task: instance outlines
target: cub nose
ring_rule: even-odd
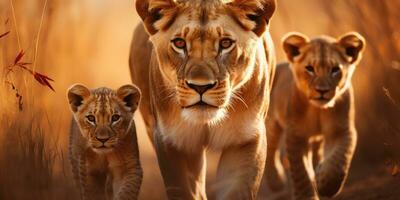
[[[96,137],[97,140],[103,143],[107,142],[109,139],[110,138],[102,138]]]
[[[194,90],[201,95],[207,91],[208,90],[212,88],[216,85],[216,82],[208,84],[203,85],[199,85],[187,82],[186,82],[189,88],[193,89]]]
[[[316,91],[322,95],[323,95],[329,91],[329,89],[316,89]]]

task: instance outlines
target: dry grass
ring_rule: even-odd
[[[0,147],[0,178],[0,199],[54,199],[51,197],[68,197],[73,197],[75,192],[72,188],[70,179],[64,173],[56,173],[57,167],[62,167],[63,172],[65,163],[62,150],[58,147],[56,138],[51,139],[45,135],[50,135],[51,129],[47,127],[47,131],[41,124],[41,118],[45,116],[40,114],[33,117],[27,117],[20,114],[13,116],[6,116],[0,121],[2,125],[3,131],[0,131],[2,144]],[[63,190],[56,188],[62,184]],[[21,120],[9,121],[8,118]]]
[[[18,0],[0,0],[0,178],[0,199],[72,199],[76,193],[71,181],[68,162],[65,157],[70,115],[64,93],[67,87],[77,81],[92,87],[108,86],[115,88],[130,81],[128,67],[129,45],[134,26],[138,22],[133,5],[133,0],[123,0],[116,2],[104,1]],[[272,32],[278,54],[278,60],[283,61],[284,57],[279,44],[280,36],[289,31],[299,31],[311,36],[322,34],[337,36],[352,30],[358,31],[367,38],[368,46],[363,60],[356,72],[353,82],[355,87],[357,107],[357,126],[360,138],[350,178],[350,184],[358,180],[362,180],[365,175],[383,166],[383,176],[391,176],[400,160],[400,91],[398,87],[400,83],[400,48],[399,15],[400,2],[387,0],[382,1],[370,0],[340,0],[332,1],[308,0],[300,3],[296,0],[280,0],[278,10],[272,23]],[[144,131],[142,120],[137,117],[142,162],[145,174],[140,199],[163,199],[164,193],[155,155]],[[22,49],[26,53],[18,62],[33,64],[26,66],[34,73],[40,73],[55,80],[52,86],[56,92],[46,89],[30,72],[18,67],[6,77],[7,70],[15,61]],[[218,159],[214,158],[209,160],[210,170],[209,177],[214,177],[213,171]],[[7,82],[14,84],[13,89]]]

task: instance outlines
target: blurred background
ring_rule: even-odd
[[[68,132],[71,117],[65,94],[68,87],[73,83],[80,82],[92,88],[103,86],[117,88],[123,84],[130,83],[128,64],[129,49],[133,30],[139,19],[135,11],[133,0],[108,1],[104,0],[0,0],[0,178],[0,199],[77,199],[76,190],[72,182],[67,154]],[[326,34],[337,37],[349,31],[358,31],[367,39],[367,47],[363,60],[357,69],[353,80],[356,96],[356,122],[359,135],[359,141],[348,181],[342,193],[335,199],[399,199],[400,195],[400,31],[400,0],[302,0],[278,0],[278,9],[272,21],[271,32],[274,40],[279,61],[285,60],[280,44],[280,38],[289,31],[299,31],[311,37]],[[165,194],[155,155],[144,129],[142,120],[139,113],[136,117],[144,176],[140,199],[165,199]],[[215,191],[213,186],[218,154],[210,152],[207,187],[210,199],[214,199]],[[265,200],[268,194],[262,185],[259,198]],[[46,85],[47,81],[54,87],[54,92]]]

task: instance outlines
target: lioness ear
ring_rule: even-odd
[[[269,22],[275,11],[276,7],[276,0],[234,0],[228,4],[231,8],[231,13],[235,18],[240,25],[246,29],[249,29],[256,33],[260,37],[267,29]]]
[[[139,104],[141,97],[141,93],[139,88],[133,85],[123,85],[125,86],[121,86],[116,92],[118,97],[124,102],[127,107],[129,107],[131,112],[135,112]]]
[[[364,37],[359,34],[360,33],[355,32],[351,32],[342,36],[338,39],[338,43],[344,50],[345,54],[349,59],[349,63],[353,64],[354,63],[358,62],[361,58],[362,53],[365,48],[365,44],[366,44]]]
[[[303,34],[296,32],[290,32],[284,36],[282,40],[283,46],[283,48],[289,61],[292,62],[293,62],[295,57],[299,55],[300,55],[300,49],[301,47],[309,42],[309,38]]]
[[[88,98],[90,96],[90,92],[89,89],[85,86],[81,84],[73,84],[68,90],[67,95],[72,112],[77,112],[79,107],[82,105],[84,99]]]
[[[157,31],[164,28],[169,24],[171,24],[171,20],[173,20],[176,16],[176,3],[172,0],[136,0],[136,8],[137,12],[141,18],[147,31],[151,35],[157,33]]]

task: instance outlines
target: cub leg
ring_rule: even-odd
[[[106,175],[102,172],[96,171],[92,171],[94,172],[89,172],[87,176],[87,185],[89,192],[89,194],[88,199],[95,200],[105,200],[107,199],[106,192]]]
[[[323,159],[323,143],[322,139],[314,141],[309,145],[311,145],[312,153],[312,160],[313,168],[316,169],[317,167]]]
[[[138,199],[141,184],[142,180],[142,175],[143,173],[141,168],[140,165],[135,164],[135,162],[129,163],[129,162],[125,164],[125,165],[127,172],[122,176],[120,180],[115,180],[115,182],[120,182],[116,185],[120,185],[119,189],[115,192],[116,194],[114,200],[134,200]]]
[[[257,194],[262,177],[264,169],[266,157],[266,137],[265,133],[262,133],[254,140],[244,144],[227,148],[222,153],[219,164],[217,174],[218,185],[221,185],[218,189],[217,196],[217,200],[249,200],[256,199]]]
[[[100,200],[105,199],[105,183],[106,177],[101,172],[91,171],[88,169],[87,164],[87,160],[85,155],[80,155],[78,160],[79,166],[79,180],[81,199],[84,200]]]
[[[310,170],[312,172],[312,167],[309,158],[308,151],[309,153],[308,146],[308,138],[300,137],[297,136],[293,133],[289,132],[286,136],[286,143],[287,155],[289,163],[289,169],[292,181],[293,189],[293,193],[294,199],[299,200],[319,200],[318,196],[314,186],[315,184],[311,178]]]
[[[326,138],[327,145],[325,159],[316,169],[316,178],[319,195],[324,196],[331,197],[335,195],[339,192],[343,185],[347,176],[356,145],[357,137],[357,132],[353,129],[338,134],[334,134]]]
[[[81,190],[80,186],[80,182],[79,169],[79,165],[78,160],[74,157],[73,156],[71,152],[71,149],[70,152],[69,158],[70,164],[72,171],[73,178],[75,185],[76,187],[77,185],[77,189]]]
[[[267,124],[267,154],[266,163],[265,176],[267,184],[272,191],[275,192],[281,191],[285,185],[285,180],[284,171],[281,162],[279,148],[280,141],[282,132],[282,128],[274,121],[268,121]]]
[[[107,176],[105,186],[107,200],[113,200],[114,193],[113,190],[113,178],[111,173],[110,172]]]
[[[88,188],[87,177],[87,169],[86,160],[86,156],[82,155],[80,155],[78,159],[78,179],[80,190],[80,195],[82,200],[89,200],[90,193]]]
[[[140,161],[136,132],[133,132],[131,142],[128,148],[128,151],[124,152],[125,153],[122,157],[124,158],[124,173],[119,174],[114,176],[114,182],[120,182],[116,185],[120,185],[119,190],[115,192],[116,196],[114,200],[134,200],[138,199],[140,189],[143,177],[143,173]]]

